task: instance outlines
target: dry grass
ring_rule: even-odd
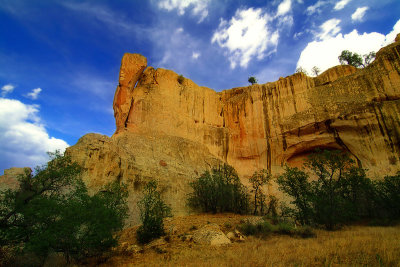
[[[330,232],[322,230],[316,230],[317,238],[305,239],[274,235],[265,240],[249,237],[244,243],[234,243],[228,246],[216,247],[201,246],[193,243],[182,241],[176,236],[183,233],[190,233],[192,226],[199,227],[207,222],[217,223],[226,231],[229,225],[236,226],[244,217],[236,215],[213,215],[178,217],[167,223],[166,227],[167,231],[174,224],[179,232],[171,236],[171,241],[160,250],[149,249],[137,254],[116,256],[108,260],[103,266],[400,266],[400,226],[392,227],[349,226],[339,231]],[[122,242],[132,241],[134,229],[126,230],[122,237]]]

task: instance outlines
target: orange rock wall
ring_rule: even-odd
[[[301,165],[306,155],[316,148],[338,149],[348,151],[361,166],[369,169],[372,176],[393,173],[400,170],[400,41],[380,50],[375,61],[366,69],[359,69],[349,66],[338,66],[330,69],[315,78],[299,73],[270,83],[232,89],[219,92],[198,85],[186,78],[180,84],[177,74],[169,70],[146,67],[146,61],[142,56],[135,54],[125,54],[121,64],[120,81],[114,100],[114,109],[117,129],[114,137],[126,132],[131,132],[142,135],[153,134],[181,137],[205,145],[214,156],[233,165],[241,175],[250,175],[254,170],[265,168],[270,170],[274,173],[279,172],[285,163],[296,166]]]

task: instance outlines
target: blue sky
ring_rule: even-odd
[[[309,71],[314,65],[323,70],[338,64],[337,56],[345,49],[362,54],[374,51],[393,41],[396,34],[400,32],[400,0],[320,0],[316,1],[297,0],[252,1],[178,0],[62,1],[0,0],[0,171],[15,166],[35,166],[46,162],[46,151],[62,150],[69,145],[74,145],[80,137],[87,133],[94,132],[111,136],[115,130],[112,103],[117,84],[121,58],[125,52],[139,53],[147,57],[149,65],[158,68],[168,68],[191,79],[199,85],[209,87],[219,91],[248,84],[248,76],[256,76],[260,84],[270,82],[292,74],[300,66]]]

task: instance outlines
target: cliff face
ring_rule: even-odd
[[[148,68],[142,73],[142,68],[138,69],[130,85],[137,83],[136,87],[129,87],[130,97],[125,103],[114,99],[114,107],[117,128],[115,137],[127,131],[144,135],[151,133],[180,137],[205,145],[214,156],[232,165],[243,175],[250,175],[256,169],[265,168],[277,173],[286,162],[290,165],[300,165],[306,155],[316,148],[338,149],[348,151],[361,166],[369,169],[371,174],[393,173],[399,169],[400,117],[400,43],[396,42],[378,52],[376,60],[367,68],[358,70],[350,66],[339,66],[332,68],[315,78],[308,77],[300,73],[265,84],[232,89],[218,93],[208,88],[198,86],[188,79],[179,84],[177,74],[169,70]],[[125,71],[124,62],[133,62],[137,55],[125,54],[121,68],[121,77]],[[129,104],[122,116],[120,111]],[[124,86],[120,78],[119,88]]]
[[[127,183],[130,190],[131,223],[139,222],[136,202],[144,182],[153,179],[157,180],[164,195],[176,214],[186,213],[185,201],[189,188],[188,183],[204,171],[215,165],[227,162],[237,169],[244,181],[256,170],[264,168],[275,174],[280,172],[286,163],[292,166],[300,166],[308,154],[317,148],[346,150],[360,166],[369,169],[369,174],[372,178],[394,173],[400,169],[400,42],[399,37],[396,42],[380,50],[374,62],[364,70],[348,66],[338,66],[330,69],[315,78],[299,73],[270,83],[232,89],[220,92],[197,85],[189,79],[180,80],[173,71],[148,67],[145,57],[135,54],[125,54],[122,60],[119,82],[113,104],[116,123],[116,132],[111,138],[94,134],[83,136],[76,145],[67,149],[67,153],[85,168],[84,179],[92,190],[96,190],[107,182],[117,179]]]

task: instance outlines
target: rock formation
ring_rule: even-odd
[[[338,149],[347,151],[364,167],[370,169],[372,174],[391,173],[398,170],[399,150],[399,102],[400,90],[399,43],[397,42],[378,52],[376,60],[367,68],[358,70],[350,66],[336,66],[314,78],[298,73],[271,83],[231,89],[218,93],[208,88],[198,86],[188,79],[179,84],[177,73],[168,70],[148,68],[142,73],[144,64],[135,64],[141,67],[130,69],[132,79],[129,84],[137,86],[127,89],[129,96],[124,103],[119,98],[121,88],[125,88],[124,80],[120,81],[114,103],[117,130],[114,137],[129,132],[143,135],[154,134],[181,137],[205,145],[214,156],[232,165],[243,175],[251,174],[255,169],[266,168],[273,172],[286,163],[297,164],[309,153],[316,148]],[[124,70],[125,62],[137,61],[138,55],[126,54],[122,62],[121,77],[128,72]],[[142,76],[132,73],[131,69],[136,69]]]
[[[20,184],[18,180],[19,177],[27,174],[28,173],[30,174],[32,171],[29,167],[21,168],[14,167],[9,169],[4,170],[4,175],[0,175],[0,191],[6,190],[9,189],[15,190],[19,188]]]
[[[368,169],[371,178],[394,173],[400,169],[400,41],[398,37],[396,42],[380,50],[372,64],[363,70],[348,66],[339,66],[331,68],[315,78],[299,73],[269,83],[231,89],[219,92],[197,85],[189,79],[178,79],[178,75],[172,71],[147,67],[146,58],[137,54],[125,54],[122,60],[119,82],[115,95],[113,106],[116,122],[116,132],[111,138],[95,134],[83,136],[76,145],[67,149],[67,153],[85,168],[84,178],[91,189],[97,189],[105,183],[116,179],[126,182],[131,189],[130,203],[133,222],[137,222],[136,201],[143,182],[153,179],[158,180],[166,198],[176,213],[184,213],[188,182],[205,170],[214,165],[226,162],[235,167],[244,180],[256,170],[266,168],[274,174],[280,172],[285,164],[300,166],[307,155],[317,148],[342,150],[349,152],[359,165]]]

